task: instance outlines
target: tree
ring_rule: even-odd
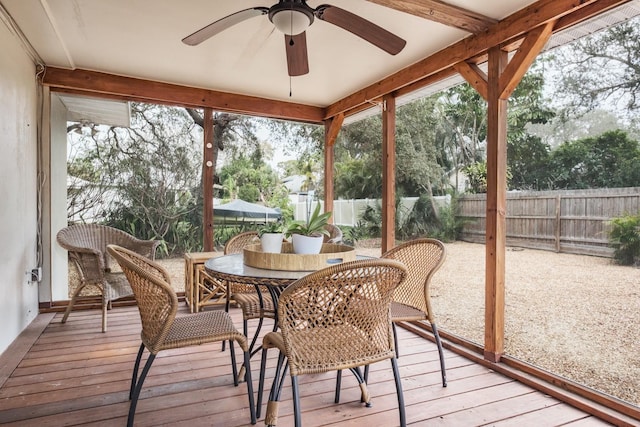
[[[507,145],[507,165],[509,173],[509,189],[525,189],[538,190],[549,187],[548,166],[550,147],[539,137],[531,134],[528,129],[530,125],[546,124],[555,116],[555,112],[548,107],[543,97],[543,91],[544,79],[539,66],[535,65],[521,80],[509,99]]]
[[[270,166],[263,161],[260,155],[255,154],[250,158],[243,155],[239,154],[220,170],[220,179],[225,189],[224,197],[229,198],[237,198],[251,202],[260,202],[268,204],[279,185],[277,175]],[[232,192],[227,192],[228,188]]]
[[[562,189],[609,188],[640,186],[640,146],[637,141],[630,139],[625,132],[618,130],[606,132],[595,138],[586,138],[567,142],[556,149],[551,153],[550,172],[554,187]]]
[[[168,253],[201,250],[203,200],[202,195],[202,162],[203,120],[202,111],[197,110],[138,103],[131,103],[131,128],[73,124],[68,127],[70,146],[68,164],[69,176],[83,184],[69,190],[69,212],[81,205],[92,210],[95,221],[102,221],[143,238],[163,239],[166,243],[165,249]],[[247,153],[255,153],[245,148],[259,145],[253,131],[253,125],[247,117],[216,113],[214,117],[214,151],[225,149],[232,154],[242,142]],[[98,193],[102,198],[99,205],[92,203]],[[111,194],[115,194],[111,204],[105,199]]]
[[[549,57],[558,69],[562,68],[562,73],[557,73],[555,94],[558,101],[563,103],[566,109],[565,115],[579,115],[600,106],[606,105],[613,110],[622,111],[626,110],[630,116],[636,113],[640,108],[640,100],[637,96],[640,92],[640,33],[640,19],[636,18],[583,38],[571,44],[558,49]]]

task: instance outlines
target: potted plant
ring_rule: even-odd
[[[282,244],[284,237],[285,226],[281,220],[274,221],[265,223],[258,231],[261,242],[262,251],[269,253],[280,253],[282,248]]]
[[[306,221],[295,221],[291,222],[286,231],[287,236],[291,236],[293,248],[293,252],[297,254],[316,254],[321,252],[323,240],[325,235],[329,235],[329,232],[325,229],[332,212],[320,213],[320,204],[317,204],[315,210]]]

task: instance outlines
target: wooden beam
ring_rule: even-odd
[[[486,252],[485,283],[485,340],[484,351],[485,359],[495,362],[499,361],[504,349],[504,308],[506,224],[506,191],[507,187],[506,178],[507,156],[507,100],[500,98],[499,81],[500,77],[507,65],[507,54],[497,46],[489,50],[487,120],[487,190],[486,213],[486,233],[485,238]]]
[[[335,195],[334,188],[334,173],[335,151],[335,140],[341,125],[344,118],[344,114],[341,118],[327,119],[325,122],[325,136],[324,159],[324,212],[333,212]],[[335,219],[333,214],[329,222],[334,223]]]
[[[119,99],[172,105],[197,108],[203,108],[208,107],[218,111],[223,111],[264,117],[275,118],[321,124],[324,118],[324,112],[322,108],[304,105],[216,91],[146,80],[80,69],[70,70],[52,67],[47,67],[42,80],[43,84],[48,86],[54,91],[61,89],[73,90],[87,96],[108,96]]]
[[[433,74],[432,74],[414,82],[397,90],[392,93],[396,98],[423,88],[455,74],[456,70],[452,67],[450,67]]]
[[[204,127],[203,131],[204,135],[203,148],[202,183],[203,189],[203,247],[205,252],[210,252],[214,250],[214,241],[213,236],[214,232],[213,223],[214,214],[213,197],[215,163],[214,152],[214,127],[213,110],[210,108],[204,108]]]
[[[332,146],[334,145],[338,135],[343,123],[345,117],[345,113],[340,113],[328,121],[325,121],[325,146]]]
[[[465,61],[453,65],[454,67],[476,91],[486,100],[488,99],[488,90],[487,75],[475,64],[471,64]]]
[[[438,0],[368,0],[368,1],[403,12],[463,30],[474,34],[484,31],[497,22],[496,20],[463,8],[457,7]]]
[[[382,123],[383,128],[382,159],[382,233],[381,252],[384,253],[395,246],[395,178],[396,160],[395,145],[396,111],[396,98],[390,95],[386,95],[383,100]]]
[[[552,21],[534,29],[528,33],[504,71],[500,76],[499,84],[500,98],[504,99],[508,99],[510,95],[517,86],[535,59],[548,41],[552,34],[555,21]]]
[[[489,28],[486,32],[468,37],[414,64],[348,96],[327,107],[325,114],[325,118],[350,110],[373,99],[392,93],[405,86],[450,67],[457,63],[485,54],[488,48],[521,37],[533,28],[561,18],[555,29],[565,28],[597,14],[629,1],[630,0],[540,0],[515,13]]]

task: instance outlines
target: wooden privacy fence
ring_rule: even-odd
[[[527,192],[508,192],[507,197],[506,228],[507,232],[507,245],[556,251],[570,253],[611,257],[613,252],[608,243],[611,219],[628,214],[638,214],[640,210],[640,187],[629,188]],[[463,195],[459,199],[460,216],[469,219],[464,227],[461,240],[484,243],[486,220],[486,194]]]

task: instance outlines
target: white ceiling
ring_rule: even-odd
[[[258,6],[270,7],[277,0],[98,0],[0,0],[3,6],[46,65],[72,69],[79,68],[177,84],[325,107],[468,36],[467,32],[404,13],[363,0],[326,0],[330,4],[357,14],[404,38],[408,44],[400,54],[392,56],[346,31],[317,18],[307,32],[310,71],[307,75],[291,78],[292,97],[289,97],[290,81],[287,71],[283,35],[277,32],[266,16],[252,18],[226,30],[197,46],[186,46],[181,39],[208,24],[236,11]],[[533,0],[446,0],[449,4],[467,9],[494,19],[500,20],[533,2]],[[308,4],[314,9],[325,0],[309,0]]]

